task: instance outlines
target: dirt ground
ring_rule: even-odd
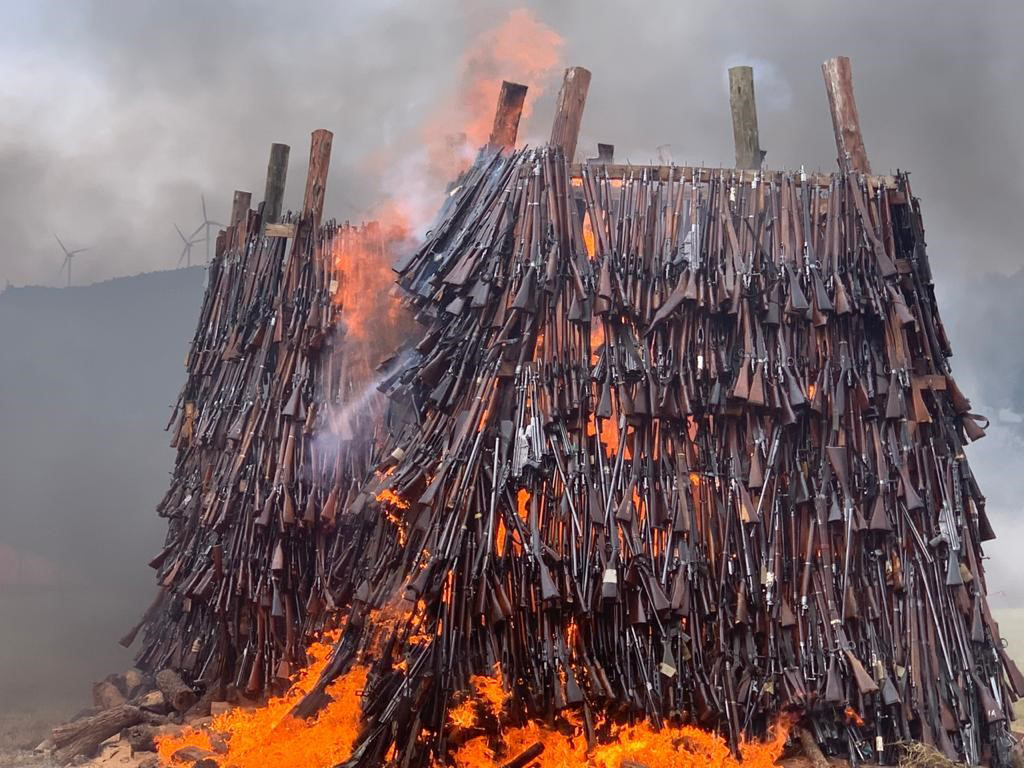
[[[32,749],[46,738],[53,724],[42,714],[0,714],[0,768],[53,768],[51,762],[33,753]]]

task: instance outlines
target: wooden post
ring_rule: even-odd
[[[272,143],[267,172],[264,198],[263,219],[263,224],[276,223],[280,220],[283,203],[290,149],[288,145],[280,143]]]
[[[839,56],[825,61],[822,66],[834,130],[840,168],[847,172],[871,173],[860,127],[858,113],[854,97],[851,71],[849,57]]]
[[[507,81],[503,81],[501,87],[493,125],[487,146],[500,149],[513,149],[515,145],[519,124],[528,86]]]
[[[236,247],[241,247],[247,239],[248,216],[251,200],[251,193],[239,190],[234,190],[230,221],[230,227],[228,231],[229,242]]]
[[[760,168],[764,154],[760,147],[752,67],[747,66],[737,66],[729,69],[730,102],[734,137],[736,168],[756,170]]]
[[[309,165],[307,175],[303,206],[303,217],[311,216],[314,230],[319,228],[322,215],[333,135],[330,131],[323,129],[317,129],[312,134]]]
[[[231,212],[230,225],[235,226],[239,224],[247,214],[249,210],[251,201],[251,193],[239,190],[235,190],[233,196],[233,200]]]
[[[571,67],[566,70],[558,98],[555,117],[549,144],[563,148],[567,163],[573,162],[588,90],[591,78],[590,71],[582,67]]]

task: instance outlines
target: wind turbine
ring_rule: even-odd
[[[201,195],[201,200],[203,221],[190,236],[190,239],[195,237],[201,230],[205,229],[205,236],[203,239],[206,243],[206,260],[208,264],[211,259],[210,251],[211,237],[210,227],[226,228],[226,225],[217,222],[209,219],[205,200],[205,196]]]
[[[174,227],[184,244],[183,250],[179,258],[178,265],[180,266],[183,260],[187,260],[187,266],[191,267],[191,250],[194,245],[203,241],[207,238],[197,239],[195,236],[203,226],[200,226],[190,237],[186,237],[180,228],[175,223]]]
[[[62,250],[65,255],[65,259],[61,266],[60,271],[63,271],[66,265],[67,271],[67,287],[71,287],[72,273],[72,262],[74,257],[78,254],[88,250],[88,248],[81,248],[69,251],[68,249],[55,233],[55,237]]]

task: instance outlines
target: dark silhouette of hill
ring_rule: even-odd
[[[154,581],[146,563],[161,543],[165,525],[152,511],[165,489],[174,458],[164,428],[170,408],[184,379],[183,360],[194,329],[205,280],[204,268],[195,267],[122,278],[88,286],[63,289],[37,287],[9,288],[0,294],[0,710],[42,708],[58,713],[88,705],[89,681],[130,665],[131,655],[115,642],[153,597]]]

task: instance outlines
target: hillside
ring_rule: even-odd
[[[115,642],[150,599],[154,585],[146,562],[162,541],[163,526],[152,511],[165,488],[173,457],[163,426],[183,379],[182,360],[193,332],[206,272],[196,267],[121,278],[84,287],[61,289],[34,287],[8,288],[0,297],[0,576],[0,710],[45,708],[62,713],[88,704],[88,683],[106,670],[127,666],[131,658]]]

